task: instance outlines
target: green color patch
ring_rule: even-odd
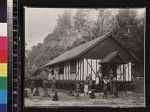
[[[3,89],[5,89],[6,91],[7,87],[7,77],[0,77],[0,90]]]

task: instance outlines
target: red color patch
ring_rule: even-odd
[[[7,50],[1,50],[0,48],[0,63],[7,63]]]
[[[6,49],[7,51],[7,37],[5,36],[0,36],[0,49]]]
[[[7,50],[7,37],[5,36],[0,36],[0,63],[7,63],[7,54],[8,56],[7,52],[8,48]]]

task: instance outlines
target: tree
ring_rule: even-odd
[[[83,31],[87,24],[87,14],[86,10],[82,9],[78,9],[80,10],[77,10],[75,15],[74,18],[74,28],[79,32]]]
[[[61,35],[65,35],[63,34],[68,35],[70,34],[73,27],[72,22],[72,16],[70,12],[69,11],[65,11],[61,16],[59,15],[57,20],[57,24],[54,31],[53,30],[53,34],[58,35],[56,34]]]
[[[116,13],[116,9],[110,9],[112,10],[108,9],[98,9],[100,10],[96,10],[98,11],[98,15],[97,20],[95,23],[95,28],[94,26],[93,33],[94,33],[96,37],[98,37],[106,33],[107,32],[113,31],[115,25],[115,21],[114,17]]]
[[[136,11],[135,10],[127,9],[129,10],[125,9],[127,10],[120,9],[118,12],[118,14],[116,16],[117,24],[114,30],[114,33],[116,37],[120,40],[127,49],[134,53],[138,50],[137,49],[143,48],[144,44],[143,46],[144,40],[144,25],[143,23],[144,19],[142,18],[139,19]]]

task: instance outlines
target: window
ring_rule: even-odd
[[[64,65],[60,65],[59,72],[59,74],[64,74]]]
[[[71,62],[70,60],[70,74],[72,74],[76,73],[77,63],[77,61],[76,60],[72,60]]]

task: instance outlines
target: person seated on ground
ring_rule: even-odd
[[[69,96],[75,96],[72,89],[69,91]]]
[[[108,85],[109,81],[107,75],[107,73],[103,80],[104,85],[103,88],[103,98],[107,98],[108,89]]]
[[[112,82],[113,92],[113,96],[111,97],[115,98],[119,97],[118,94],[117,84],[117,80],[116,77],[114,77]]]
[[[40,94],[37,86],[36,89],[34,93],[33,92],[33,96],[39,96]]]
[[[89,98],[94,99],[96,97],[94,93],[94,89],[92,89],[89,94]]]
[[[46,91],[45,89],[43,97],[50,97],[49,92],[48,94],[48,89],[46,87]]]
[[[24,93],[24,97],[29,97],[29,95],[28,90],[25,90]]]
[[[52,100],[54,101],[58,101],[59,99],[57,91],[56,90]]]

